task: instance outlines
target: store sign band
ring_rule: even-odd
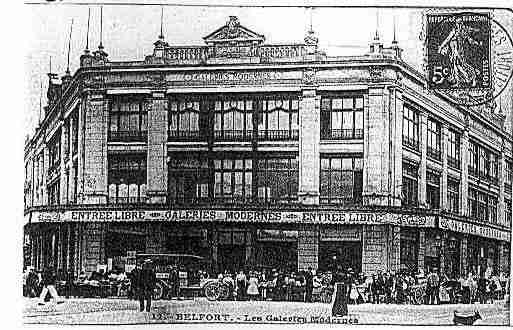
[[[456,232],[474,235],[483,237],[505,241],[510,241],[510,232],[488,227],[478,225],[446,218],[440,217],[439,222],[439,226],[441,229],[445,229]]]
[[[123,211],[97,210],[99,211],[75,211],[53,212],[33,212],[30,222],[106,222],[129,221],[171,221],[206,222],[213,221],[217,222],[284,223],[329,224],[387,224],[418,227],[435,227],[435,216],[411,215],[388,213],[354,212],[318,211],[314,212],[286,211],[248,211],[226,210],[163,210],[155,211],[145,210]]]

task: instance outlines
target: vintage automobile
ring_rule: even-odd
[[[136,255],[136,263],[140,264],[147,259],[151,259],[156,271],[157,282],[154,290],[153,299],[157,300],[170,298],[171,290],[172,286],[169,280],[171,266],[176,265],[178,269],[180,293],[181,296],[198,296],[203,294],[204,286],[208,281],[201,277],[200,273],[209,269],[209,266],[203,257],[190,254],[156,254],[140,253]]]

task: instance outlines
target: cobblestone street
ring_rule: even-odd
[[[24,313],[24,323],[86,324],[127,324],[150,323],[192,323],[196,322],[289,323],[293,322],[298,323],[327,323],[390,324],[441,325],[452,325],[453,311],[470,311],[479,310],[483,320],[477,320],[476,325],[509,325],[509,315],[502,301],[493,304],[421,306],[407,305],[376,305],[366,304],[349,306],[349,317],[345,319],[330,319],[330,304],[316,303],[307,304],[296,302],[247,301],[241,302],[226,301],[218,302],[212,302],[202,299],[179,301],[156,301],[150,313],[138,312],[138,302],[122,299],[71,299],[60,305],[48,303],[44,306],[37,306],[37,299],[26,299]]]

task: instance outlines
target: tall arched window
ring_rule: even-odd
[[[215,101],[214,130],[214,135],[217,140],[250,140],[252,137],[253,125],[252,121],[253,111],[253,100],[234,99],[229,100],[219,100]]]
[[[299,126],[298,117],[298,112],[299,100],[292,98],[284,98],[276,99],[264,99],[262,102],[262,109],[258,119],[258,137],[262,140],[277,140],[298,139]]]
[[[170,100],[169,107],[169,117],[168,138],[171,140],[194,140],[199,138],[202,136],[200,128],[200,116],[202,115],[200,111],[200,102],[196,100]]]

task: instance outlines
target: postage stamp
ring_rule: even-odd
[[[474,12],[457,12],[426,14],[426,25],[425,40],[427,52],[426,60],[427,84],[430,90],[437,91],[450,97],[454,103],[467,106],[479,106],[485,104],[490,104],[503,92],[513,73],[513,68],[507,62],[512,54],[513,48],[513,42],[509,33],[499,22],[494,19],[492,13]]]
[[[27,52],[28,101],[24,163],[24,211],[16,225],[23,228],[23,322],[32,324],[101,325],[152,324],[195,324],[510,325],[510,298],[513,153],[513,42],[513,11],[499,8],[378,7],[313,4],[306,6],[190,1],[145,4],[59,1],[43,4],[36,1],[25,4],[31,13],[30,46]]]
[[[490,15],[481,13],[460,13],[458,14],[432,14],[427,16],[428,70],[429,74],[428,78],[429,88],[434,89],[491,89],[491,54],[490,50],[491,32]]]

